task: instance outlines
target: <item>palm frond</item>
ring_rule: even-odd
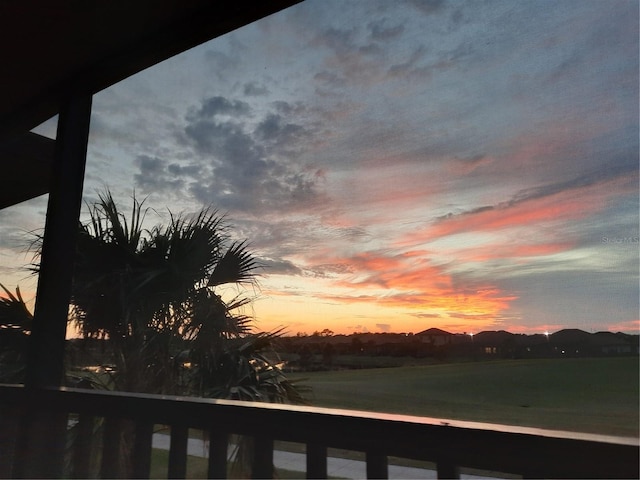
[[[128,225],[125,215],[121,213],[109,190],[99,195],[99,202],[90,210],[91,220],[95,232],[100,236],[107,234],[110,236],[110,240],[117,245],[134,251],[138,246],[143,233],[142,224],[146,214],[146,209],[143,209],[144,200],[139,202],[134,194],[132,209],[130,217],[130,222]]]
[[[247,249],[247,241],[233,243],[219,261],[209,279],[207,285],[213,287],[229,283],[254,283],[256,275],[255,271],[259,266],[254,257]]]
[[[0,285],[8,297],[0,297],[0,327],[7,328],[13,328],[28,332],[31,331],[33,316],[27,307],[22,297],[19,287],[16,287],[16,293],[15,295],[7,289],[4,285]]]

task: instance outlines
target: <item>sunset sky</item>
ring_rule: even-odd
[[[171,212],[193,212],[209,204],[227,214],[238,238],[247,238],[264,267],[251,311],[261,331],[283,326],[292,334],[329,328],[335,332],[418,332],[433,326],[457,333],[503,329],[524,334],[564,328],[639,332],[639,219],[638,4],[636,0],[308,1],[188,51],[95,95],[84,196],[89,203],[108,186],[126,210],[134,193],[157,211],[146,218],[155,223]],[[35,281],[20,267],[29,261],[27,232],[44,227],[46,196],[0,211],[0,282],[13,288],[19,283],[26,297],[34,297]],[[54,138],[54,118],[35,131]]]

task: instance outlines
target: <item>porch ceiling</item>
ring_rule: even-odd
[[[3,52],[3,67],[5,74],[0,77],[0,166],[2,173],[0,188],[0,209],[48,191],[52,143],[27,132],[56,114],[70,92],[93,94],[131,75],[195,46],[295,4],[301,0],[236,0],[229,2],[206,0],[119,0],[88,2],[77,0],[11,0],[0,3],[0,44],[4,45]]]

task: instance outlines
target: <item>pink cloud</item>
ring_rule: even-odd
[[[443,237],[460,233],[481,232],[493,232],[515,228],[534,226],[538,228],[586,218],[603,210],[613,198],[637,188],[636,182],[631,182],[627,177],[619,177],[614,179],[589,185],[571,188],[547,195],[509,202],[439,219],[424,229],[408,234],[397,243],[401,245],[419,245]]]

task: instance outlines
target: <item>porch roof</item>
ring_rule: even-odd
[[[93,2],[81,2],[73,0],[12,0],[0,3],[0,42],[3,46],[3,66],[5,73],[0,80],[0,167],[3,171],[0,192],[0,209],[48,192],[53,146],[53,141],[28,133],[31,129],[57,114],[71,92],[93,94],[172,56],[299,2],[301,0],[287,0],[216,2],[209,0],[152,0]]]

